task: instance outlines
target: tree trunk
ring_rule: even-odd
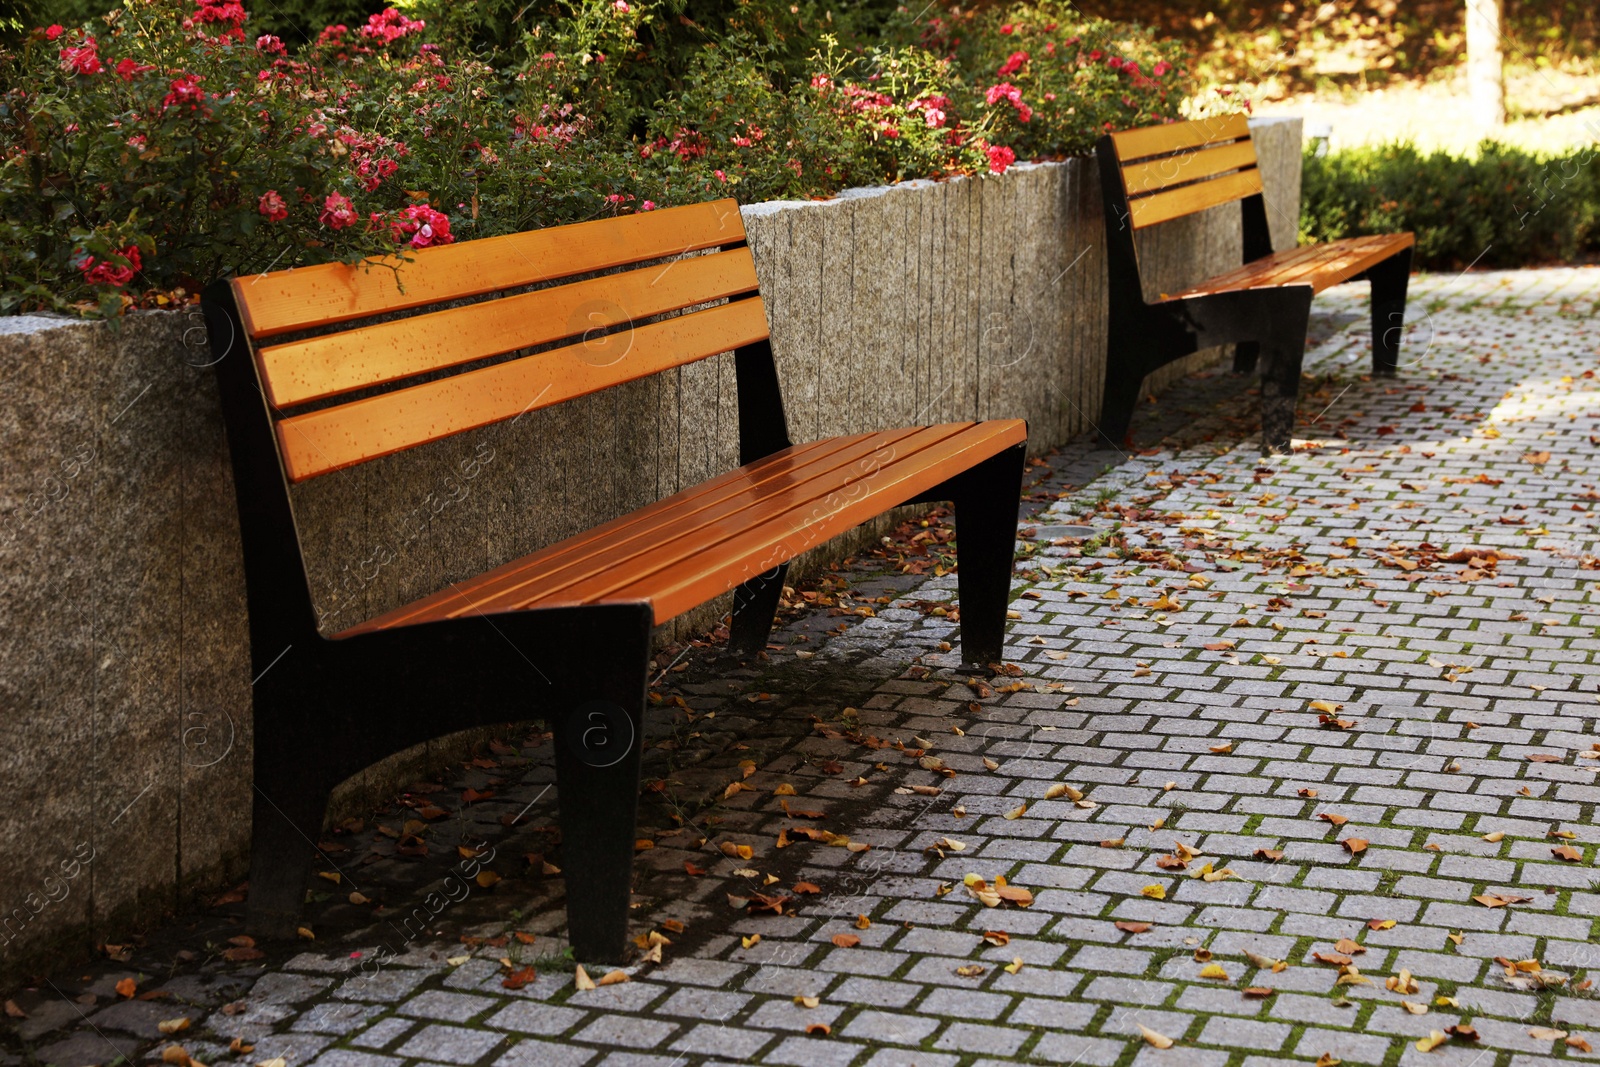
[[[1505,110],[1501,24],[1502,0],[1466,0],[1467,78],[1473,122],[1482,128],[1497,128],[1505,122]]]

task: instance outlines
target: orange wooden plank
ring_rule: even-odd
[[[703,559],[691,559],[653,575],[650,597],[658,625],[723,593],[777,563],[851,529],[903,501],[931,489],[963,469],[1026,439],[1026,426],[1021,420],[997,420],[978,424],[971,431],[927,449],[905,461],[888,466],[873,482],[868,492],[849,500],[843,492],[834,510],[808,517],[807,526],[793,530],[775,525],[742,533],[717,546],[716,569],[707,568]],[[626,596],[627,590],[615,587],[592,599],[596,602]]]
[[[281,454],[290,480],[296,482],[509,418],[765,339],[769,335],[762,300],[753,297],[553,350],[281,420],[277,426]]]
[[[1268,256],[1169,297],[1175,299],[1220,292],[1279,287],[1291,285],[1310,285],[1318,292],[1347,280],[1415,243],[1411,233],[1372,235],[1319,244],[1307,245]]]
[[[885,453],[912,454],[953,435],[963,427],[946,425],[885,432],[861,437],[849,447],[792,471],[786,476],[743,491],[706,508],[658,521],[654,508],[645,508],[652,520],[632,536],[613,537],[586,545],[583,553],[551,568],[541,560],[538,574],[521,583],[478,592],[449,611],[450,616],[514,610],[555,597],[571,601],[577,594],[572,590],[596,584],[644,584],[640,589],[648,595],[648,574],[674,563],[700,556],[709,565],[717,554],[716,544],[735,532],[779,519],[800,509],[815,509],[824,498],[855,481],[875,475],[887,460]]]
[[[741,241],[745,234],[736,200],[717,201],[412,251],[410,262],[394,257],[355,265],[325,264],[232,279],[232,286],[248,335],[256,338],[436,303]]]
[[[1232,173],[1214,179],[1180,187],[1131,200],[1129,204],[1132,226],[1136,230],[1197,212],[1221,204],[1239,200],[1262,191],[1262,185],[1259,170],[1252,169]]]
[[[1252,140],[1245,140],[1208,148],[1184,151],[1178,154],[1127,165],[1122,168],[1125,190],[1129,196],[1138,196],[1159,191],[1177,185],[1212,177],[1226,172],[1256,166],[1257,159]]]
[[[1117,132],[1111,135],[1118,159],[1126,163],[1146,157],[1246,138],[1250,136],[1247,116],[1241,112],[1228,115]]]
[[[758,284],[749,248],[737,248],[512,296],[259,349],[258,359],[270,403],[285,407],[584,334],[695,305],[756,291]]]
[[[894,440],[914,432],[909,429],[887,433],[873,433],[833,438],[796,445],[505,564],[489,572],[357,626],[340,636],[473,612],[492,599],[555,574],[555,570],[607,554],[669,525],[681,525],[688,517],[701,515],[735,502],[772,493],[871,452],[884,439]]]

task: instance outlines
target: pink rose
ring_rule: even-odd
[[[79,267],[85,282],[92,285],[108,285],[118,288],[123,288],[132,280],[134,275],[142,266],[138,247],[130,245],[115,252],[116,256],[126,261],[125,265],[116,265],[108,261],[97,262],[92,256],[85,256]]]
[[[59,54],[63,70],[80,75],[89,76],[100,73],[103,69],[103,65],[97,53],[97,42],[93,36],[87,36],[82,46],[63,48]]]
[[[319,221],[335,230],[348,227],[356,223],[358,219],[351,202],[343,194],[333,193],[325,198],[323,211],[319,214]]]
[[[65,31],[63,26],[59,24],[53,24],[44,31],[46,40],[52,42],[58,39]]]
[[[270,221],[276,222],[284,219],[288,216],[287,206],[280,194],[275,190],[268,190],[258,200],[258,211]]]
[[[988,148],[987,153],[990,169],[993,173],[1000,174],[1004,173],[1016,160],[1015,152],[1010,147],[994,145]]]

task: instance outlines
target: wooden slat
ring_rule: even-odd
[[[1219,178],[1173,189],[1130,201],[1129,205],[1132,225],[1135,230],[1263,192],[1259,171],[1254,169],[1232,173]]]
[[[281,453],[290,480],[296,482],[492,423],[765,339],[768,332],[762,299],[753,297],[541,353],[282,420],[277,425]]]
[[[705,499],[686,502],[676,497],[644,508],[608,526],[532,554],[482,577],[341,633],[339,637],[448,617],[620,600],[651,600],[659,624],[771,567],[771,559],[788,558],[881,512],[889,499],[897,503],[926,491],[975,462],[1025,440],[1025,425],[1016,419],[972,424],[955,424],[857,435],[791,449],[705,483]]]
[[[491,601],[565,569],[599,558],[604,559],[614,546],[626,544],[662,526],[725,507],[736,498],[774,492],[808,476],[817,469],[830,469],[871,452],[881,438],[910,435],[912,428],[887,434],[873,433],[826,439],[794,446],[612,520],[556,544],[507,563],[472,580],[390,612],[337,635],[341,637],[432,619],[475,613]]]
[[[1156,192],[1172,186],[1212,177],[1227,172],[1257,165],[1257,157],[1252,140],[1245,140],[1194,151],[1188,151],[1123,167],[1124,187],[1130,198]]]
[[[1168,299],[1177,299],[1222,292],[1282,287],[1292,285],[1310,285],[1316,293],[1344,282],[1415,243],[1411,232],[1387,235],[1372,235],[1319,244],[1302,246],[1268,256],[1173,295]]]
[[[260,349],[257,353],[268,398],[275,406],[285,407],[567,338],[699,304],[756,291],[758,284],[749,248],[738,248],[513,296]]]
[[[742,241],[745,235],[737,203],[730,199],[417,250],[409,263],[394,257],[361,265],[325,264],[233,279],[232,284],[247,333],[257,338],[450,300]]]
[[[1118,159],[1126,163],[1150,156],[1242,139],[1250,136],[1247,116],[1241,112],[1229,115],[1118,132],[1111,135]]]

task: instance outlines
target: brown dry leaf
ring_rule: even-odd
[[[1194,950],[1193,957],[1195,961],[1203,963],[1213,960],[1213,952],[1209,948],[1199,947]]]
[[[859,914],[855,923],[855,927],[862,930],[869,929],[872,924],[870,918],[865,914]]]
[[[826,1037],[831,1035],[831,1025],[824,1023],[812,1023],[807,1026],[805,1031],[808,1036],[822,1036]]]
[[[812,883],[802,881],[795,884],[792,891],[798,894],[820,894],[821,890],[820,887]]]
[[[1502,907],[1517,903],[1524,903],[1529,901],[1533,898],[1518,896],[1511,896],[1496,894],[1483,894],[1472,897],[1473,900],[1488,908]]]
[[[625,972],[621,970],[614,970],[609,972],[595,982],[596,986],[607,986],[617,984],[626,983],[631,980],[630,976]]]
[[[1497,843],[1503,840],[1506,835],[1504,831],[1496,831],[1482,835],[1482,840],[1493,843]]]
[[[1329,1052],[1324,1052],[1315,1062],[1315,1067],[1338,1067],[1343,1061]]]
[[[1385,986],[1389,991],[1399,993],[1403,995],[1414,995],[1419,991],[1417,983],[1408,970],[1402,969],[1398,975],[1388,977],[1385,981]]]
[[[717,848],[726,856],[746,861],[753,859],[753,848],[748,845],[742,845],[727,841],[722,841]]]
[[[685,860],[683,866],[686,874],[692,877],[699,877],[706,874],[706,869],[695,864],[691,861]]]
[[[1348,838],[1340,842],[1352,855],[1357,854],[1367,849],[1369,844],[1368,840],[1359,838]]]
[[[792,784],[786,783],[782,783],[773,790],[773,796],[795,796],[798,794]]]
[[[1329,822],[1336,826],[1341,826],[1348,822],[1348,817],[1334,813],[1325,812],[1320,814],[1316,817],[1320,820]]]
[[[1056,799],[1065,795],[1069,800],[1076,801],[1084,799],[1084,794],[1076,788],[1068,784],[1062,783],[1057,783],[1052,785],[1046,790],[1045,799]]]
[[[502,987],[512,990],[518,990],[535,981],[537,977],[537,969],[531,965],[512,972],[502,979]]]
[[[234,1037],[229,1045],[229,1052],[237,1054],[247,1054],[254,1051],[255,1045],[247,1042],[241,1037]]]
[[[478,885],[483,888],[490,888],[503,879],[501,876],[490,870],[482,870],[477,875],[475,880]]]
[[[991,771],[995,771],[999,769],[1000,764],[996,761],[988,757],[983,757],[983,763],[986,769]]]
[[[1242,990],[1244,996],[1258,999],[1270,996],[1274,993],[1274,989],[1267,987],[1248,987]]]
[[[1284,850],[1262,848],[1254,850],[1253,858],[1263,860],[1270,862],[1277,862],[1283,860]]]
[[[982,935],[982,940],[987,943],[996,947],[1002,947],[1008,944],[1010,938],[1008,933],[1003,931],[985,931]]]
[[[1160,856],[1155,861],[1157,866],[1162,869],[1177,870],[1185,869],[1188,862],[1176,856]]]
[[[1569,845],[1551,849],[1552,854],[1563,861],[1572,862],[1580,862],[1583,858],[1583,854],[1581,850]]]
[[[1562,1040],[1568,1036],[1567,1032],[1562,1030],[1543,1027],[1534,1027],[1529,1029],[1528,1033],[1530,1037],[1536,1040],[1547,1041]]]
[[[986,968],[980,965],[974,964],[960,966],[956,968],[954,973],[962,977],[976,977],[980,976],[986,972]]]
[[[1315,798],[1319,795],[1317,789],[1307,788],[1302,788],[1297,791],[1297,795],[1307,798]]]
[[[1523,454],[1520,459],[1533,465],[1543,465],[1549,462],[1551,458],[1551,452],[1547,450],[1541,451],[1531,451]]]
[[[591,991],[596,988],[596,984],[589,976],[583,966],[580,964],[575,967],[574,982],[577,991]],[[751,947],[747,943],[746,948]]]
[[[1173,1047],[1174,1040],[1142,1024],[1136,1024],[1144,1040],[1150,1045],[1159,1049],[1169,1049]]]
[[[355,905],[363,905],[371,902],[370,898],[356,891],[352,891],[347,898],[350,904]]]
[[[1017,807],[1005,812],[1003,816],[1006,820],[1017,820],[1028,811],[1028,805],[1024,802]]]
[[[1202,855],[1201,850],[1188,845],[1180,840],[1174,840],[1174,853],[1184,860],[1190,860]]]
[[[1118,921],[1114,924],[1116,928],[1125,932],[1135,934],[1147,932],[1151,929],[1151,924],[1145,922],[1127,921]]]
[[[1274,969],[1281,961],[1249,950],[1245,950],[1244,954],[1249,961],[1256,967],[1266,969]]]
[[[1337,953],[1333,953],[1313,952],[1313,958],[1320,962],[1343,967],[1351,964],[1353,961],[1350,956]]]
[[[1527,757],[1531,762],[1546,763],[1559,763],[1563,762],[1563,757],[1557,755],[1541,753],[1533,753]]]
[[[1585,1053],[1589,1053],[1593,1051],[1591,1045],[1585,1038],[1580,1035],[1573,1034],[1565,1038],[1565,1044],[1577,1051]]]
[[[840,933],[835,935],[831,939],[832,943],[837,947],[842,948],[850,948],[857,947],[861,942],[860,937],[854,934],[846,933]]]
[[[1230,753],[1234,747],[1232,741],[1217,745],[1209,746],[1209,752],[1222,754]]]
[[[234,947],[222,951],[222,957],[229,962],[244,962],[263,958],[265,954],[262,950],[252,947]],[[132,981],[126,979],[123,981]]]
[[[1024,908],[1032,905],[1034,901],[1033,894],[1027,888],[1006,885],[1002,884],[1004,879],[997,879],[996,890],[1001,899],[1005,900]]]
[[[1337,941],[1334,947],[1336,952],[1352,956],[1367,952],[1366,947],[1348,938],[1342,938]]]
[[[1447,1036],[1443,1031],[1432,1030],[1428,1036],[1420,1039],[1415,1043],[1415,1047],[1422,1052],[1430,1052],[1447,1042]]]
[[[137,982],[132,977],[127,977],[117,982],[115,986],[115,991],[123,997],[130,998],[134,996],[137,990]]]
[[[796,995],[792,998],[795,1005],[808,1009],[814,1009],[820,1005],[820,998],[815,996]]]
[[[159,1032],[163,1034],[171,1034],[187,1030],[191,1024],[191,1020],[186,1016],[172,1019],[159,1021],[157,1025]]]
[[[1447,933],[1447,938],[1455,944],[1459,946],[1464,942],[1464,934],[1458,933]]]
[[[1388,919],[1373,919],[1368,921],[1368,925],[1369,929],[1376,931],[1386,930],[1394,928],[1397,924],[1396,920]]]
[[[27,1013],[13,1000],[7,1000],[4,1006],[5,1014],[9,1017],[13,1018],[24,1019],[28,1017]]]
[[[189,1067],[193,1061],[185,1049],[178,1045],[169,1045],[162,1052],[162,1061],[175,1067]]]

